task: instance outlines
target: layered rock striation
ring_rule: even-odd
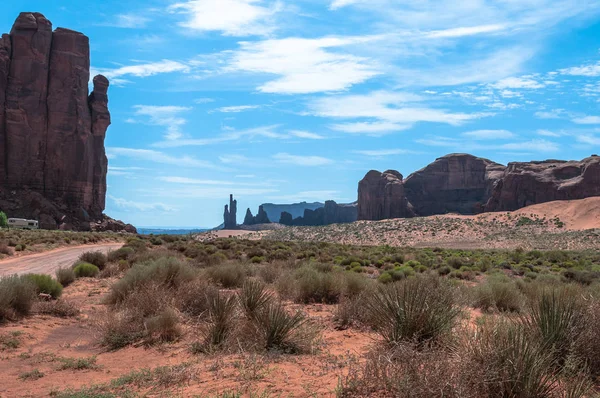
[[[44,228],[66,227],[76,229],[104,228],[119,229],[117,224],[103,215],[105,204],[107,164],[104,141],[110,118],[107,93],[110,82],[101,74],[93,79],[93,92],[89,94],[90,66],[89,38],[81,33],[62,28],[52,31],[52,23],[39,13],[24,12],[19,15],[10,33],[2,35],[0,42],[0,206],[12,216],[38,218]]]
[[[358,189],[358,220],[378,220],[450,213],[471,214],[493,211],[510,211],[535,204],[558,200],[581,199],[592,196],[600,196],[600,157],[595,156],[579,161],[567,161],[551,160],[540,162],[518,163],[510,163],[506,166],[481,158],[466,154],[451,154],[437,159],[433,163],[403,179],[402,175],[395,171],[380,172],[372,170],[360,181]]]

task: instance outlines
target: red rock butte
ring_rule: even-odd
[[[90,66],[90,49],[88,37],[81,33],[62,28],[52,31],[52,23],[39,13],[23,12],[17,18],[10,33],[1,35],[0,47],[0,207],[11,216],[39,218],[41,228],[89,229],[111,220],[104,216],[106,190],[107,160],[104,144],[107,129],[111,122],[108,107],[108,79],[100,75],[93,78],[93,91],[89,94]],[[104,225],[99,229],[119,229],[119,225]]]

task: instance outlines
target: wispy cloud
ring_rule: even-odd
[[[584,117],[580,117],[573,119],[573,122],[577,124],[582,124],[586,125],[595,124],[600,124],[600,116],[582,116]]]
[[[382,157],[395,155],[408,154],[413,154],[418,153],[412,150],[400,149],[381,149],[379,150],[357,150],[352,152],[371,157]]]
[[[545,87],[545,84],[537,81],[531,78],[515,77],[510,77],[501,80],[494,84],[491,86],[498,89],[538,89]]]
[[[306,156],[294,155],[286,153],[279,153],[272,156],[273,159],[280,163],[290,164],[300,166],[318,166],[329,165],[335,162],[331,159],[327,158],[318,156]]]
[[[167,128],[164,138],[167,140],[175,140],[180,139],[183,135],[181,130],[182,126],[186,124],[187,120],[179,115],[192,109],[191,107],[172,106],[161,106],[139,105],[134,106],[136,116],[143,116],[148,118],[148,124],[160,126]]]
[[[270,125],[240,130],[232,130],[228,129],[220,135],[210,138],[202,138],[196,139],[192,138],[188,139],[166,140],[155,143],[153,146],[161,148],[168,148],[188,146],[203,146],[227,142],[236,141],[245,138],[249,139],[260,138],[283,139],[289,136],[280,133],[276,130],[281,126],[277,125]]]
[[[462,139],[447,137],[434,136],[436,137],[417,139],[415,142],[423,145],[437,147],[452,148],[461,152],[468,151],[488,150],[491,151],[511,151],[518,152],[529,151],[539,153],[547,153],[558,152],[560,148],[557,143],[543,139],[534,139],[527,141],[512,142],[503,144],[488,144],[484,145],[476,142],[466,142]]]
[[[299,130],[291,130],[287,132],[293,137],[315,140],[321,140],[327,138],[323,136],[318,134],[307,131]]]
[[[546,111],[539,111],[534,113],[534,116],[540,119],[560,119],[564,117],[566,113],[564,109],[552,109],[554,110]]]
[[[374,136],[378,136],[410,129],[413,126],[409,124],[402,124],[386,122],[358,122],[354,123],[333,124],[328,127],[333,130],[351,134],[362,134]]]
[[[600,61],[593,64],[584,65],[580,66],[561,69],[559,72],[564,75],[580,76],[591,77],[595,77],[600,76]]]
[[[178,72],[187,73],[191,70],[189,66],[180,62],[165,59],[160,61],[148,63],[142,63],[110,69],[111,68],[95,68],[91,73],[92,76],[96,74],[102,74],[108,78],[111,82],[111,83],[119,85],[129,83],[129,81],[122,78],[127,76],[142,77],[147,77],[157,75],[157,74]]]
[[[344,200],[344,198],[339,198],[340,194],[338,191],[330,190],[318,190],[314,191],[304,191],[286,195],[271,195],[267,196],[268,200],[276,201],[289,202],[297,202],[301,201],[312,202],[319,201],[323,202],[327,200]]]
[[[466,132],[461,134],[463,137],[475,140],[490,140],[507,139],[511,139],[516,137],[515,133],[505,130],[477,130],[475,131]]]
[[[228,113],[237,113],[245,111],[252,110],[260,108],[260,105],[241,105],[239,106],[233,106],[221,107],[214,110],[215,112]]]
[[[127,199],[115,197],[111,195],[108,195],[109,199],[111,199],[115,206],[123,210],[133,211],[148,212],[174,212],[178,209],[167,204],[161,203],[148,203],[144,202],[132,201]]]
[[[276,14],[282,10],[282,5],[277,1],[249,0],[189,0],[176,3],[169,7],[170,12],[184,15],[185,20],[178,24],[182,27],[192,31],[203,32],[217,31],[228,36],[238,36],[265,35],[270,33],[275,29],[274,18]]]
[[[141,149],[118,147],[108,147],[107,151],[113,158],[124,157],[150,162],[173,165],[183,167],[217,169],[220,168],[211,162],[197,159],[189,156],[171,156],[159,151],[145,149]]]
[[[596,146],[600,146],[600,137],[592,135],[580,135],[576,137],[576,141],[583,144],[591,145]]]
[[[137,14],[118,14],[114,16],[112,20],[104,24],[105,26],[109,26],[113,27],[134,29],[135,28],[144,28],[151,20],[150,18]]]

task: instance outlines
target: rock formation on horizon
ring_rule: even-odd
[[[247,210],[246,215],[243,224],[248,226],[252,225],[265,224],[271,223],[267,214],[264,209],[263,205],[259,205],[259,210],[256,216],[253,216],[249,207]]]
[[[578,161],[549,160],[538,162],[518,162],[510,163],[506,166],[481,158],[466,154],[452,154],[436,159],[433,163],[403,179],[402,175],[396,171],[387,171],[383,173],[373,170],[369,171],[358,186],[358,220],[377,220],[421,216],[450,213],[471,214],[494,211],[511,211],[530,205],[559,200],[581,199],[592,196],[600,196],[600,157],[594,156]]]
[[[334,201],[326,201],[324,207],[318,208],[314,210],[306,209],[305,208],[303,216],[295,218],[288,212],[282,212],[280,218],[279,223],[284,225],[293,226],[318,226],[342,223],[350,223],[356,221],[358,216],[356,203],[348,204],[338,204]]]
[[[99,75],[93,78],[93,92],[89,94],[88,86],[90,78],[90,50],[88,37],[78,32],[58,27],[53,33],[51,22],[39,13],[24,12],[18,16],[9,34],[2,34],[0,42],[0,207],[11,216],[39,219],[41,228],[115,230],[126,229],[134,233],[135,227],[114,221],[102,214],[105,207],[107,160],[104,145],[105,135],[110,122],[107,93],[109,82],[104,76]]]
[[[233,194],[230,195],[229,205],[225,205],[224,210],[224,218],[223,229],[228,230],[238,229],[237,222],[237,200],[233,200]]]

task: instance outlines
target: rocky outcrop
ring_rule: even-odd
[[[88,85],[90,78],[90,54],[89,39],[81,33],[62,28],[52,31],[52,24],[42,14],[26,12],[19,15],[9,35],[2,35],[0,42],[0,192],[0,200],[5,202],[10,215],[40,219],[42,225],[48,228],[69,227],[87,229],[108,219],[102,213],[105,207],[107,161],[104,145],[105,134],[110,123],[107,92],[109,84],[104,76],[96,76],[93,80],[93,91],[88,97]],[[38,202],[36,193],[47,202],[42,208],[34,206]],[[17,202],[30,207],[16,208],[8,206]],[[18,194],[22,196],[22,201],[14,196]]]
[[[251,211],[248,207],[246,214],[243,225],[247,225],[248,226],[252,225],[267,224],[271,222],[267,214],[264,209],[263,205],[261,205],[258,212],[256,216],[253,216]]]
[[[264,203],[262,205],[270,220],[279,220],[283,212],[289,213],[293,218],[302,217],[306,209],[313,210],[324,207],[324,203],[316,202],[309,203],[305,202],[298,202],[300,203],[284,204]]]
[[[291,226],[317,226],[341,223],[348,223],[356,221],[358,216],[356,203],[350,204],[338,204],[334,201],[326,201],[324,207],[313,210],[305,209],[304,214],[302,217],[293,218],[291,214],[287,212],[282,212],[279,222],[281,224]]]
[[[223,229],[228,230],[237,229],[237,200],[233,200],[233,195],[230,195],[229,205],[225,205],[224,212],[224,218]]]
[[[579,161],[570,161],[550,160],[541,162],[519,163],[509,163],[502,177],[495,185],[490,197],[485,206],[485,211],[511,211],[527,206],[557,200],[567,200],[582,199],[594,196],[600,196],[600,157],[593,156]]]
[[[360,181],[358,191],[358,219],[363,220],[376,220],[450,213],[471,214],[492,211],[506,211],[515,210],[529,205],[559,200],[582,199],[591,196],[600,196],[600,158],[595,156],[579,161],[561,161],[553,160],[541,162],[519,163],[511,163],[506,167],[492,161],[466,154],[450,154],[439,159],[403,180],[401,173],[393,171],[383,172],[371,171]]]

